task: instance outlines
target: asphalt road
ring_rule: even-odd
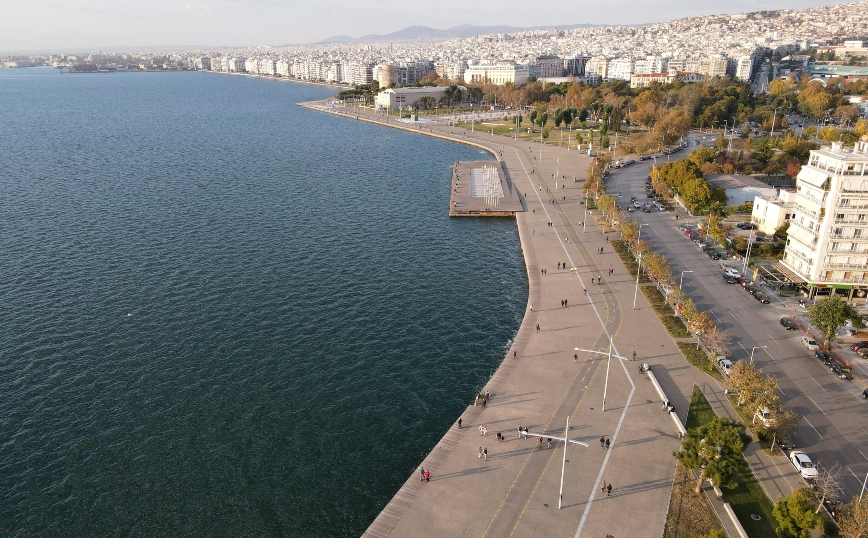
[[[772,303],[762,305],[737,284],[728,284],[723,280],[720,262],[712,260],[681,232],[676,226],[691,223],[684,213],[677,222],[672,210],[661,212],[654,208],[650,214],[637,209],[632,215],[642,226],[642,238],[651,241],[654,250],[666,256],[678,281],[683,276],[683,286],[700,311],[708,311],[733,337],[731,360],[750,360],[752,350],[754,361],[766,372],[778,376],[782,402],[802,416],[802,429],[794,439],[798,448],[826,467],[839,463],[841,467],[841,482],[846,499],[859,494],[868,473],[868,402],[860,395],[867,385],[868,371],[864,359],[853,360],[855,381],[841,381],[800,343],[801,331],[785,331],[779,322],[780,318],[795,313],[803,325],[807,323],[806,311],[797,309],[797,299],[779,297],[765,289]],[[607,193],[622,193],[621,205],[626,206],[631,196],[643,203],[647,201],[644,182],[654,161],[648,160],[612,171],[607,179]],[[670,156],[672,160],[687,156],[696,139],[706,146],[714,135],[692,134],[688,148]],[[793,489],[803,485],[790,469],[781,469],[783,477]]]

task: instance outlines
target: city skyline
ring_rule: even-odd
[[[339,35],[358,37],[369,34],[388,34],[416,25],[442,29],[468,24],[481,26],[504,25],[517,27],[544,26],[556,27],[576,24],[629,25],[645,24],[691,16],[826,6],[839,2],[808,0],[745,0],[727,5],[697,4],[676,0],[650,5],[634,1],[605,6],[598,0],[556,4],[543,11],[528,13],[523,4],[515,0],[469,5],[450,0],[440,3],[435,13],[410,13],[394,0],[382,0],[361,4],[340,0],[326,0],[314,6],[283,4],[270,0],[256,0],[243,4],[230,0],[173,2],[164,0],[148,3],[133,1],[120,6],[107,0],[77,0],[66,2],[48,0],[35,5],[21,3],[4,8],[4,17],[0,18],[0,52],[118,49],[161,49],[222,46],[233,47],[315,43]],[[238,24],[248,19],[251,24]]]

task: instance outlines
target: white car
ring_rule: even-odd
[[[718,362],[720,368],[726,375],[730,375],[733,367],[733,363],[728,359],[719,359]]]
[[[804,347],[811,351],[815,351],[819,350],[819,346],[815,340],[806,336],[801,337],[801,341]]]
[[[755,425],[760,422],[767,428],[775,426],[776,420],[772,416],[770,411],[767,407],[763,407],[757,410],[754,416],[753,420]]]
[[[725,274],[726,274],[735,278],[737,278],[741,277],[741,275],[739,271],[734,268],[730,267],[726,267],[725,270]]]
[[[790,454],[790,460],[803,479],[812,479],[816,477],[818,473],[816,468],[811,460],[804,452],[798,451],[792,451]]]

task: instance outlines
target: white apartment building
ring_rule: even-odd
[[[275,65],[276,74],[283,77],[289,77],[291,73],[291,64],[284,60],[278,60]]]
[[[520,85],[525,83],[530,75],[530,70],[527,65],[517,64],[510,62],[500,62],[496,64],[486,64],[472,65],[468,67],[464,74],[464,80],[468,83],[479,83],[487,81],[497,85],[501,85],[508,82],[516,85]]]
[[[845,150],[840,142],[833,142],[831,146],[811,151],[808,164],[803,167],[796,178],[796,193],[784,256],[781,262],[782,267],[792,273],[792,278],[806,287],[811,298],[818,294],[839,293],[850,299],[865,297],[868,286],[868,138],[863,137],[851,151]]]
[[[630,88],[641,88],[649,86],[653,83],[668,84],[679,80],[685,83],[698,82],[702,80],[702,76],[697,73],[676,72],[672,70],[666,73],[635,74],[630,78]]]
[[[437,101],[444,95],[447,87],[412,87],[410,88],[390,88],[382,91],[377,94],[375,100],[375,105],[377,109],[387,109],[391,110],[406,109],[410,107],[417,101],[423,97],[430,97]],[[465,89],[459,86],[463,93]]]
[[[613,59],[606,57],[593,57],[586,63],[585,70],[586,77],[587,76],[595,75],[601,79],[605,79],[609,76],[608,72],[610,63]]]
[[[789,221],[793,214],[793,209],[795,198],[795,191],[779,189],[774,196],[755,196],[751,218],[751,223],[757,225],[757,230],[768,235],[773,235],[785,222]]]
[[[718,76],[723,77],[727,75],[728,60],[726,56],[720,55],[715,56],[705,57],[700,60],[699,74],[708,77],[713,77]]]
[[[635,61],[633,73],[637,74],[660,73],[666,73],[669,69],[667,59],[656,56],[648,56],[643,59],[638,59]]]
[[[629,57],[622,57],[610,61],[608,68],[608,79],[619,79],[629,81],[634,73],[634,65],[635,63],[633,59]]]
[[[753,64],[753,58],[750,56],[742,56],[736,61],[735,74],[736,79],[745,81],[749,81],[752,74]]]
[[[244,71],[254,74],[258,73],[258,60],[251,58],[245,60]]]

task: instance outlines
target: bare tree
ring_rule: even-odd
[[[800,416],[791,409],[784,406],[770,409],[770,419],[767,426],[765,422],[760,422],[760,427],[772,436],[772,444],[770,449],[773,453],[776,444],[780,437],[785,436],[793,436],[801,429]]]
[[[732,338],[729,332],[719,329],[715,324],[705,335],[703,339],[715,355],[720,356],[724,356],[728,354],[730,345]]]
[[[841,471],[840,466],[837,462],[833,466],[828,468],[824,466],[819,461],[816,463],[817,475],[813,480],[812,484],[818,503],[815,513],[819,513],[823,506],[826,500],[835,501],[839,499],[843,496],[843,489],[841,486]]]
[[[844,538],[864,538],[868,537],[868,498],[854,497],[851,504],[847,505],[842,512],[838,521],[840,533]]]

